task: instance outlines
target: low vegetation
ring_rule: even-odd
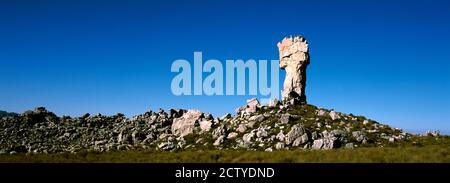
[[[138,150],[105,152],[89,151],[82,151],[75,153],[41,154],[24,154],[0,155],[0,162],[5,163],[22,163],[26,162],[39,163],[48,163],[52,162],[61,163],[144,163],[450,163],[450,137],[447,136],[443,137],[417,137],[409,139],[412,142],[398,143],[394,143],[389,147],[363,147],[352,150],[343,148],[330,150],[284,150],[271,152],[255,151],[221,150],[208,150],[182,151],[166,152],[155,150]]]

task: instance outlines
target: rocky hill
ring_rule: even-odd
[[[323,109],[307,104],[282,103],[275,101],[270,102],[267,106],[261,106],[256,99],[247,100],[247,105],[237,109],[235,115],[228,114],[220,118],[215,118],[209,114],[194,110],[171,109],[167,112],[162,110],[155,112],[150,111],[130,119],[121,114],[106,116],[99,114],[92,116],[88,114],[74,118],[67,116],[60,117],[42,107],[27,111],[17,116],[1,117],[0,122],[0,153],[39,153],[76,152],[83,150],[110,151],[118,151],[136,149],[156,149],[164,151],[176,151],[188,149],[238,149],[268,151],[292,149],[321,150],[340,148],[355,148],[365,146],[375,146],[382,147],[386,145],[406,140],[412,135],[379,123],[361,116],[341,113],[331,110]]]
[[[8,112],[0,110],[0,118],[6,117],[10,117],[19,116],[19,114]]]

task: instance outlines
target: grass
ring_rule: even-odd
[[[167,152],[147,150],[139,150],[116,152],[89,152],[85,151],[74,154],[67,153],[57,154],[42,154],[34,155],[28,154],[0,155],[0,162],[5,163],[98,163],[450,163],[450,147],[447,145],[430,145],[421,147],[412,146],[408,147],[391,147],[379,148],[375,147],[367,148],[359,148],[354,150],[340,149],[325,151],[309,151],[297,150],[269,152],[255,151],[247,151],[221,150]]]

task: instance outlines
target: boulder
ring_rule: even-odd
[[[238,135],[238,133],[234,132],[232,132],[228,134],[227,139],[235,139]]]
[[[322,149],[322,148],[324,144],[323,139],[317,139],[319,140],[314,140],[313,144],[311,148],[314,150],[318,150]]]
[[[322,149],[327,150],[329,150],[337,147],[336,144],[336,140],[332,138],[325,138],[327,139],[323,139],[323,144]]]
[[[210,131],[212,123],[212,121],[210,120],[204,120],[199,122],[200,126],[202,132],[206,132]]]
[[[189,134],[193,133],[194,127],[195,127],[195,123],[198,122],[203,115],[204,114],[197,110],[188,110],[187,112],[182,115],[183,116],[179,118],[175,118],[171,127],[172,134],[176,135],[177,136],[185,136]]]
[[[329,114],[329,116],[330,116],[332,120],[336,120],[341,118],[341,117],[337,112],[333,111],[332,110]]]
[[[327,111],[323,110],[324,109],[320,109],[316,111],[316,114],[319,116],[323,116],[327,115]]]
[[[287,114],[282,114],[280,118],[280,123],[283,124],[287,124],[291,121],[292,117],[289,113],[285,113]]]
[[[346,149],[354,149],[355,148],[353,143],[347,143],[345,146]]]
[[[285,145],[283,142],[278,142],[277,144],[276,142],[275,148],[278,150],[284,149]]]
[[[261,114],[259,115],[253,116],[249,118],[249,121],[260,122],[262,122],[265,118],[265,116]]]
[[[251,141],[255,134],[253,133],[255,132],[249,132],[251,133],[244,134],[243,138],[241,139],[245,142],[243,143],[249,144],[253,143]]]
[[[356,140],[356,141],[360,142],[367,141],[368,139],[365,133],[361,131],[355,131],[351,133],[353,134],[352,135]]]
[[[222,144],[224,140],[225,136],[221,135],[223,136],[221,136],[218,138],[216,140],[213,144],[214,146],[218,146]]]
[[[212,135],[213,138],[215,139],[219,137],[220,137],[220,136],[225,134],[226,130],[222,124],[221,126],[219,126],[213,130]]]
[[[261,127],[257,129],[256,136],[259,137],[267,137],[268,135],[267,131],[265,130],[266,129]]]
[[[174,148],[175,147],[173,143],[171,142],[162,142],[164,143],[160,143],[158,146],[159,149],[164,150],[170,150]]]
[[[238,128],[236,130],[237,132],[244,133],[247,129],[246,125],[244,124],[240,124]]]
[[[293,126],[292,127],[291,129],[286,136],[285,141],[286,145],[290,145],[294,140],[300,137],[304,134],[305,134],[305,130],[302,125],[299,125],[297,124]]]
[[[278,139],[280,141],[285,141],[285,136],[283,130],[282,130],[276,135],[276,139]]]
[[[255,98],[253,98],[248,100],[247,99],[247,103],[245,111],[248,115],[249,114],[255,113],[260,106],[260,105],[259,101]]]
[[[312,149],[317,150],[327,150],[331,149],[336,148],[336,143],[335,139],[329,138],[322,138],[324,139],[319,139],[314,141],[312,147]]]
[[[309,138],[307,133],[303,134],[300,138],[299,136],[297,139],[295,139],[292,145],[294,147],[296,147],[304,144],[308,142]]]

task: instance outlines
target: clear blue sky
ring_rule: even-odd
[[[310,41],[311,63],[308,68],[307,95],[309,103],[347,113],[367,116],[372,119],[400,128],[411,130],[439,129],[448,133],[450,129],[450,2],[428,0],[420,1],[287,1],[216,1],[212,2],[202,1],[53,1],[43,0],[37,1],[0,1],[0,63],[1,67],[0,110],[19,112],[39,106],[44,106],[60,115],[67,114],[77,116],[87,112],[92,113],[112,114],[122,112],[129,116],[160,108],[195,108],[218,115],[232,111],[253,96],[173,96],[170,88],[171,80],[176,74],[170,72],[170,66],[175,59],[184,58],[193,61],[193,51],[203,51],[203,58],[228,59],[279,59],[276,43],[286,36],[293,34],[302,34]],[[281,72],[281,80],[285,75]]]

